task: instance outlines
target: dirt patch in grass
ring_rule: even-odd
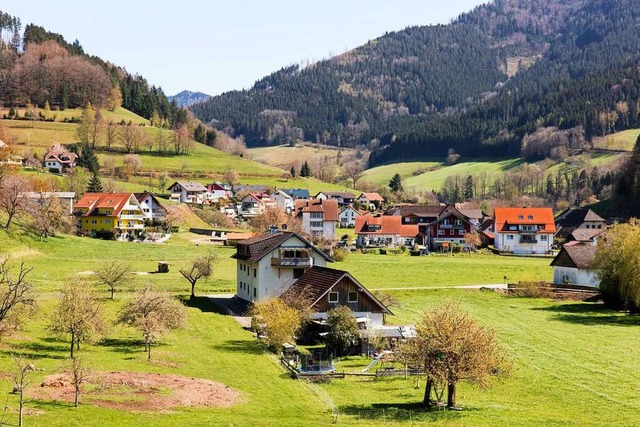
[[[241,392],[217,382],[171,374],[138,373],[130,372],[105,372],[96,374],[90,381],[83,385],[80,397],[80,403],[90,403],[97,406],[128,411],[159,411],[188,406],[205,407],[227,407],[243,401]],[[35,398],[74,402],[74,387],[67,373],[48,376],[39,387],[31,389],[29,394]]]

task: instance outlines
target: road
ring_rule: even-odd
[[[505,290],[509,288],[507,284],[483,284],[481,285],[466,285],[444,286],[431,286],[427,287],[425,286],[403,287],[371,288],[370,291],[400,291],[423,290],[448,289],[480,289],[484,288],[489,289],[501,289]]]

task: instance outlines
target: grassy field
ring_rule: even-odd
[[[117,123],[123,120],[128,123],[130,121],[134,124],[141,124],[148,125],[150,121],[132,112],[121,107],[119,107],[113,111],[105,110],[100,110],[100,113],[105,121]],[[59,110],[52,110],[50,113],[50,118],[54,118],[54,122],[61,122],[65,120],[80,120],[82,116],[83,108]],[[10,109],[4,108],[0,110],[0,116],[8,115]],[[21,116],[24,116],[25,112],[25,108],[19,108],[14,110]],[[41,108],[39,111],[44,112]]]
[[[615,150],[631,151],[640,135],[640,129],[631,129],[630,130],[622,131],[605,137],[597,138],[593,145],[597,148]]]
[[[339,151],[337,147],[307,144],[301,144],[294,147],[288,145],[254,148],[248,149],[250,159],[263,163],[289,170],[292,164],[296,164],[308,160],[312,165],[313,159],[327,157],[332,160],[337,161],[337,156]],[[341,149],[343,160],[356,154],[354,149]]]
[[[392,291],[391,287],[426,287],[503,282],[505,274],[510,280],[551,278],[550,260],[482,255],[412,257],[405,255],[350,254],[345,261],[331,266],[349,271],[368,288],[385,288],[400,301],[389,321],[395,325],[416,322],[425,308],[453,298],[482,323],[495,328],[500,339],[514,360],[514,374],[485,393],[467,384],[460,384],[458,399],[464,412],[423,412],[416,404],[422,397],[424,382],[417,389],[413,379],[394,378],[337,380],[319,386],[291,380],[257,342],[232,319],[209,312],[205,304],[188,308],[188,328],[168,335],[152,352],[156,362],[147,363],[136,331],[113,325],[102,344],[84,346],[82,352],[96,370],[168,373],[219,381],[240,391],[245,401],[228,409],[205,408],[178,408],[165,413],[129,412],[93,406],[90,395],[77,410],[67,403],[40,399],[28,401],[27,407],[39,411],[27,417],[28,425],[203,425],[260,425],[284,425],[321,426],[331,423],[337,409],[339,425],[414,425],[428,421],[440,425],[634,425],[640,423],[640,401],[636,389],[640,374],[632,347],[640,340],[640,319],[582,303],[512,298],[489,291],[438,289]],[[163,244],[120,243],[65,236],[39,242],[15,229],[10,235],[0,230],[0,248],[12,256],[12,263],[23,261],[35,268],[29,277],[40,292],[40,313],[19,336],[3,340],[0,346],[0,371],[11,369],[11,355],[22,353],[32,356],[39,370],[34,375],[34,388],[45,376],[59,371],[67,355],[67,343],[46,332],[46,320],[63,282],[87,277],[107,259],[119,259],[131,263],[134,274],[123,292],[116,293],[116,302],[105,300],[106,309],[112,317],[122,302],[131,296],[131,291],[148,283],[184,296],[188,291],[187,282],[178,274],[178,268],[199,255],[212,251],[216,254],[213,278],[197,284],[196,293],[231,292],[235,285],[235,263],[230,257],[234,249],[205,244],[201,237],[182,231]],[[368,363],[367,359],[356,357],[338,361],[339,369],[357,371]],[[170,274],[153,274],[158,260],[170,261]],[[8,404],[15,417],[16,399],[10,394]],[[0,375],[0,387],[10,390],[9,381]]]

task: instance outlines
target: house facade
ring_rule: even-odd
[[[590,209],[588,208],[577,208],[573,207],[564,211],[555,218],[555,223],[557,231],[556,237],[567,239],[575,230],[599,230],[601,231],[606,230],[607,226],[605,220]]]
[[[265,193],[250,193],[240,200],[237,207],[237,212],[239,216],[246,218],[252,218],[265,213],[267,209],[276,207],[276,201],[269,195]]]
[[[320,192],[315,195],[313,199],[324,200],[335,200],[340,207],[351,204],[353,203],[356,197],[353,193],[345,191],[330,191],[326,192]]]
[[[144,219],[149,222],[160,221],[164,221],[167,216],[167,211],[161,204],[157,198],[153,194],[148,192],[142,193],[134,193],[134,195],[138,201],[143,212]]]
[[[205,199],[211,202],[216,203],[222,199],[229,199],[233,198],[234,193],[233,192],[231,186],[220,182],[214,182],[206,186]]]
[[[551,208],[509,208],[499,207],[494,209],[494,246],[502,252],[525,255],[546,254],[550,253],[556,229]]]
[[[435,221],[425,226],[421,226],[425,239],[424,243],[431,251],[443,250],[445,251],[451,248],[452,244],[456,244],[465,245],[465,235],[475,232],[475,228],[465,215],[464,215],[454,207],[450,205],[443,210]]]
[[[334,239],[336,236],[336,231],[338,226],[339,216],[339,211],[338,202],[334,200],[318,199],[311,199],[309,200],[295,200],[295,208],[296,216],[301,220],[303,230],[308,233],[317,236],[322,236],[328,239]]]
[[[369,210],[374,211],[380,209],[380,208],[384,202],[384,198],[379,194],[375,192],[362,192],[357,199],[363,208]]]
[[[206,187],[200,183],[181,181],[176,181],[167,189],[170,193],[170,200],[185,203],[203,204],[207,191]]]
[[[357,236],[356,243],[357,247],[402,245],[411,246],[415,243],[419,232],[418,224],[402,224],[402,219],[398,216],[390,216],[384,215],[380,216],[368,215],[363,215],[356,218],[355,231]]]
[[[278,209],[288,214],[292,213],[295,207],[294,198],[287,193],[281,190],[277,190],[272,196],[275,202]]]
[[[309,269],[282,294],[283,298],[308,302],[310,308],[312,312],[311,319],[316,320],[326,320],[329,311],[340,306],[345,306],[349,307],[357,319],[365,319],[369,326],[379,327],[385,324],[385,314],[394,314],[348,272],[325,267],[314,266]]]
[[[361,216],[361,213],[351,205],[347,205],[340,209],[339,216],[339,226],[342,228],[351,228],[355,227],[355,222],[357,217]]]
[[[84,234],[94,236],[100,232],[110,232],[119,238],[127,238],[131,236],[139,235],[144,229],[144,214],[141,206],[134,194],[130,193],[86,193],[78,202],[75,209],[79,217],[80,224],[80,231]]]
[[[582,244],[577,242],[573,242],[562,246],[561,250],[550,265],[553,267],[553,283],[559,286],[566,285],[570,285],[592,287],[599,287],[600,281],[597,270],[589,268],[597,250],[597,246],[590,244]]]
[[[43,166],[50,171],[58,173],[69,173],[76,165],[77,156],[75,154],[60,148],[56,148],[49,151],[45,156],[43,162]]]
[[[231,257],[237,260],[237,286],[236,295],[246,301],[258,301],[265,298],[278,297],[309,269],[314,266],[324,267],[329,262],[333,262],[331,258],[303,237],[293,232],[281,232],[273,231],[259,236],[237,242],[237,252]]]

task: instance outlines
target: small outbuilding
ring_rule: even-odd
[[[595,256],[597,250],[597,246],[590,244],[583,244],[576,242],[572,242],[564,245],[551,264],[553,268],[553,283],[556,285],[567,285],[582,286],[594,288],[598,287],[600,283],[597,270],[591,268],[590,266]]]

